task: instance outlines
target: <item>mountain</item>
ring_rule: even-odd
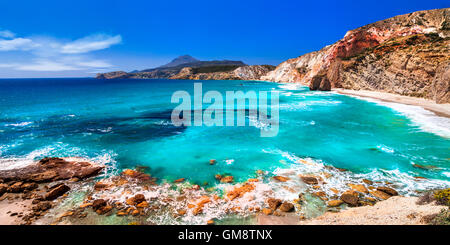
[[[311,90],[329,90],[333,88],[341,88],[357,90],[361,89],[386,92],[410,96],[420,97],[433,100],[437,103],[450,103],[450,8],[415,12],[397,16],[370,24],[350,31],[339,41],[320,50],[303,55],[283,62],[261,79],[269,81],[299,83],[309,86]]]
[[[242,79],[248,78],[257,79],[261,76],[274,69],[276,67],[268,66],[248,66],[241,61],[222,60],[204,61],[200,61],[187,55],[176,58],[168,64],[155,68],[147,69],[139,71],[134,71],[129,73],[122,71],[117,71],[97,74],[97,79],[175,79],[197,79],[212,80],[223,79],[221,80],[241,79],[242,74]],[[240,75],[237,73],[233,73],[235,70],[240,71]],[[192,62],[184,63],[184,62],[195,60]],[[236,69],[245,67],[245,69]]]
[[[169,63],[165,65],[158,67],[159,68],[175,67],[180,65],[188,63],[192,63],[200,61],[201,60],[196,59],[189,55],[182,55],[184,56],[180,56],[174,59]]]

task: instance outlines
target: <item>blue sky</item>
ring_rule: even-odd
[[[397,15],[422,10],[450,7],[448,0],[354,1],[311,1],[265,0],[253,1],[237,0],[217,1],[167,1],[76,0],[57,1],[49,0],[16,0],[0,2],[1,13],[0,18],[0,77],[80,77],[93,76],[98,72],[121,70],[128,71],[149,68],[161,65],[180,55],[189,54],[201,60],[226,59],[241,60],[248,64],[269,64],[276,65],[287,59],[317,50],[342,38],[348,30]]]

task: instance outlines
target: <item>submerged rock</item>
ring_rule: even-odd
[[[317,178],[309,176],[300,176],[301,180],[305,183],[309,185],[317,185],[318,183],[318,182]]]

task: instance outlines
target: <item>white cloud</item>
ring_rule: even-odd
[[[120,35],[113,36],[102,34],[92,35],[69,42],[49,37],[36,36],[32,37],[20,37],[14,38],[15,34],[9,31],[0,31],[0,47],[0,51],[9,51],[26,52],[31,55],[31,62],[29,57],[26,59],[22,58],[23,62],[9,63],[0,64],[0,68],[8,68],[23,71],[70,71],[77,70],[90,71],[109,68],[114,66],[104,60],[97,59],[93,57],[88,56],[87,53],[98,50],[106,49],[116,44],[121,43],[122,39]],[[18,59],[21,60],[20,55]]]
[[[17,70],[30,71],[63,71],[80,70],[80,67],[72,66],[67,64],[46,60],[40,60],[36,62],[35,63],[22,65],[18,65],[14,68]]]
[[[15,37],[15,33],[12,32],[8,30],[2,30],[4,31],[0,31],[0,37],[7,38],[13,38]]]
[[[93,51],[100,50],[108,48],[113,45],[121,43],[122,39],[120,35],[112,36],[105,35],[99,34],[100,35],[95,35],[76,40],[63,46],[60,53],[69,54],[74,54],[85,53]]]
[[[39,45],[35,43],[30,39],[24,38],[17,38],[9,40],[0,39],[0,51],[6,51],[25,50],[30,50],[37,47]]]

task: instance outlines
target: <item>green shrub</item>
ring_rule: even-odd
[[[447,189],[436,191],[434,194],[434,198],[436,199],[437,203],[441,205],[445,205],[450,206],[450,188],[447,188]]]

